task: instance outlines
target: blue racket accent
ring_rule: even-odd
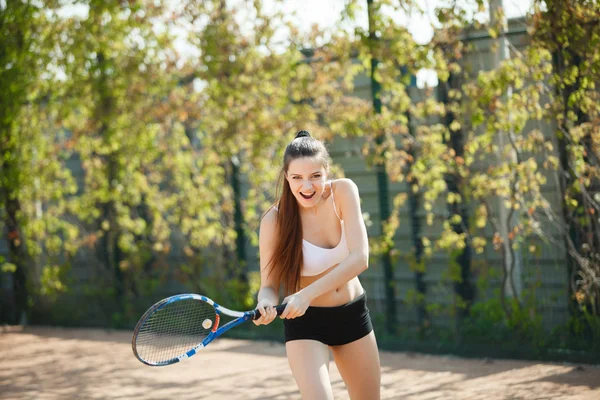
[[[143,363],[152,366],[161,366],[173,364],[192,356],[230,329],[252,319],[257,319],[261,316],[258,310],[252,310],[243,312],[231,310],[219,305],[209,298],[196,294],[180,294],[163,299],[151,307],[140,319],[135,327],[132,339],[132,348],[135,356]],[[222,316],[229,316],[235,319],[222,326],[218,326]],[[283,311],[286,305],[280,305],[275,308],[279,316]]]

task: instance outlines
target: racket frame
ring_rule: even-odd
[[[180,294],[168,297],[155,304],[147,310],[137,323],[132,338],[132,347],[134,354],[138,360],[147,365],[152,366],[164,366],[174,364],[191,357],[208,345],[212,341],[230,329],[247,321],[259,318],[261,314],[257,309],[243,312],[231,310],[218,304],[208,297],[201,295],[200,294]],[[181,355],[165,361],[153,363],[143,359],[137,351],[136,339],[141,328],[150,317],[152,315],[169,304],[183,300],[191,300],[202,301],[207,303],[214,307],[216,314],[215,321],[209,334],[199,343],[188,351]],[[225,315],[235,318],[224,325],[219,327],[221,315]],[[285,305],[276,306],[279,316],[284,309]]]

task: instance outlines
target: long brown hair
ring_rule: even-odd
[[[266,267],[270,269],[269,274],[274,272],[278,286],[282,284],[287,295],[297,291],[300,278],[303,259],[302,244],[302,226],[298,203],[291,190],[286,175],[291,161],[305,157],[315,159],[321,162],[327,173],[329,169],[330,158],[327,150],[323,143],[313,137],[305,130],[298,132],[295,138],[286,148],[284,155],[282,169],[280,173],[277,191],[277,200],[274,205],[279,207],[276,221],[276,240],[275,247],[272,257]]]

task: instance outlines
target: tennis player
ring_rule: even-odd
[[[274,206],[266,212],[261,221],[259,247],[260,255],[261,285],[256,306],[262,317],[254,322],[258,325],[271,323],[277,315],[274,306],[279,303],[279,288],[284,288],[286,308],[280,317],[284,319],[286,351],[291,370],[303,398],[312,400],[334,399],[329,374],[330,351],[352,399],[374,400],[380,398],[380,363],[378,349],[367,305],[366,293],[357,276],[368,268],[369,249],[366,228],[362,216],[358,189],[355,183],[348,179],[328,180],[330,157],[323,143],[310,136],[307,131],[300,131],[285,150],[279,188],[280,194]]]

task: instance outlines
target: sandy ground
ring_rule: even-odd
[[[165,367],[149,367],[140,363],[132,354],[130,332],[83,329],[36,328],[0,328],[0,399],[147,399],[151,400],[178,399],[300,399],[286,360],[284,346],[278,343],[237,340],[219,338],[199,354],[181,363]],[[391,399],[600,399],[600,368],[584,365],[497,360],[477,360],[404,353],[381,352],[382,366],[382,399]],[[336,399],[348,399],[344,384],[332,361],[330,371]]]

